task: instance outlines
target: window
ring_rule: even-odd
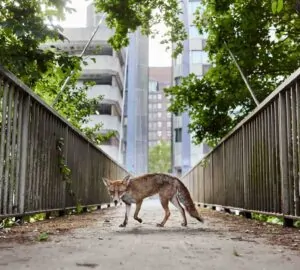
[[[189,3],[189,12],[190,14],[194,14],[197,9],[200,5],[200,1],[198,0],[190,0]]]
[[[182,128],[176,128],[175,131],[175,142],[182,142]]]
[[[171,113],[169,111],[167,114],[167,118],[171,118]]]
[[[199,38],[206,39],[208,38],[208,34],[205,32],[202,34],[200,34],[196,26],[194,25],[190,25],[189,30],[189,38]]]
[[[161,109],[162,108],[162,104],[160,103],[158,103],[157,106],[158,109]]]
[[[158,122],[157,124],[160,129],[162,126],[162,122]]]
[[[175,77],[174,81],[175,79],[175,84],[176,86],[180,84],[181,78],[182,77]]]
[[[170,137],[171,137],[171,131],[169,129],[167,132],[167,136]]]
[[[149,109],[152,109],[153,105],[154,104],[150,104],[148,105]]]
[[[159,112],[157,114],[158,118],[161,118],[162,114],[163,113]]]
[[[199,32],[196,26],[194,25],[190,25],[189,30],[189,37],[191,38],[195,38],[199,37]]]
[[[192,50],[190,53],[191,62],[194,64],[205,64],[209,62],[208,56],[207,52],[199,50]]]
[[[170,128],[171,126],[171,122],[167,122],[167,127]]]
[[[203,74],[206,74],[208,71],[210,67],[210,65],[206,65],[208,64],[204,65],[203,66]]]
[[[110,104],[99,104],[96,109],[97,112],[101,115],[111,115],[112,113],[112,105]]]
[[[161,94],[157,94],[159,95],[157,96],[159,100],[162,99],[162,95]]]
[[[162,131],[157,131],[157,136],[160,137],[162,136]]]
[[[149,92],[154,92],[158,91],[158,82],[157,81],[149,80]]]

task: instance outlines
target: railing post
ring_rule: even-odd
[[[226,178],[226,174],[225,157],[225,144],[223,141],[222,146],[222,171],[223,177],[224,189],[223,200],[223,204],[226,205],[227,203],[227,193]]]
[[[247,149],[246,140],[246,134],[245,127],[243,124],[242,129],[242,161],[243,179],[244,199],[244,204],[243,208],[247,209],[248,207],[248,189],[247,172],[247,159],[246,161],[247,156],[246,149]]]
[[[23,214],[25,210],[25,195],[26,197],[25,190],[27,162],[28,138],[29,130],[29,126],[30,108],[31,98],[28,94],[24,99],[24,102],[22,116],[22,127],[21,148],[20,169],[20,178],[19,201],[19,210],[20,214]]]
[[[288,183],[289,185],[288,178],[288,164],[287,141],[287,132],[286,113],[285,92],[283,91],[279,93],[279,104],[278,108],[279,112],[279,141],[280,161],[281,183],[281,197],[282,211],[283,215],[288,215],[290,207],[289,206],[289,188]]]

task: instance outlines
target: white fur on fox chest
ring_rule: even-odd
[[[129,193],[125,192],[121,197],[121,199],[124,203],[129,204],[136,203],[136,201]]]

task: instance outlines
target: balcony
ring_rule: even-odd
[[[89,57],[84,60],[88,63],[86,66],[82,64],[82,73],[81,77],[82,79],[93,78],[97,78],[97,75],[105,74],[110,75],[115,75],[117,78],[119,86],[122,90],[124,78],[122,70],[120,63],[119,58],[113,56],[105,55],[90,55]],[[97,61],[95,62],[90,58],[93,58]]]
[[[84,126],[89,127],[93,127],[97,124],[103,124],[102,128],[103,132],[108,131],[115,131],[119,133],[120,135],[120,119],[118,116],[104,115],[91,115],[89,118],[89,122]]]
[[[96,85],[92,87],[91,87],[88,93],[88,98],[94,98],[100,95],[104,96],[103,97],[103,101],[107,102],[108,103],[117,103],[118,107],[121,108],[122,108],[122,97],[119,89],[120,88],[109,85]]]

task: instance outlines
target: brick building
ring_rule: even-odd
[[[171,113],[167,111],[169,101],[166,97],[164,93],[163,89],[170,86],[172,77],[171,73],[172,69],[171,67],[149,67],[149,89],[148,112],[149,117],[148,128],[149,135],[148,140],[149,147],[155,146],[161,140],[171,142]]]

